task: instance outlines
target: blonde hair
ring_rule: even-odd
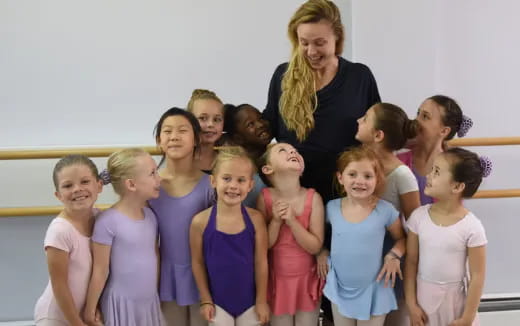
[[[251,157],[243,147],[239,146],[220,146],[215,148],[218,152],[212,167],[212,174],[214,175],[217,173],[220,166],[223,162],[229,161],[233,159],[239,158],[247,160],[251,165],[251,177],[255,174],[257,170],[256,164]]]
[[[384,193],[385,185],[385,179],[384,170],[382,165],[379,159],[376,154],[373,150],[366,146],[361,145],[357,147],[351,148],[340,155],[337,161],[337,171],[341,174],[350,163],[365,160],[372,161],[376,179],[376,186],[374,191],[374,195],[378,197]],[[342,195],[345,195],[344,187],[340,184],[336,177],[335,180],[335,184],[339,193]]]
[[[198,100],[214,100],[221,104],[223,104],[223,103],[217,95],[212,91],[204,89],[197,89],[193,90],[192,95],[187,105],[187,109],[188,111],[193,113],[193,109],[195,101]]]
[[[149,155],[147,152],[140,148],[128,148],[112,153],[108,159],[107,166],[107,170],[109,174],[112,185],[116,193],[121,196],[124,192],[124,181],[134,177],[136,172],[135,168],[137,163],[137,158],[145,155]]]
[[[307,61],[303,56],[299,48],[299,42],[297,32],[298,26],[303,23],[316,23],[322,20],[329,22],[336,37],[335,54],[339,55],[343,52],[344,34],[344,30],[341,20],[339,9],[332,1],[326,0],[307,0],[295,13],[291,19],[288,26],[288,37],[292,44],[292,50],[291,59],[282,80],[282,94],[279,101],[280,113],[287,128],[295,132],[299,141],[305,140],[309,133],[314,127],[314,118],[313,114],[317,107],[318,102],[316,93],[315,78],[315,74]]]

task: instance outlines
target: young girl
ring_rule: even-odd
[[[199,295],[192,272],[189,242],[189,230],[193,216],[212,205],[214,201],[214,192],[211,186],[209,176],[201,171],[194,163],[194,155],[200,143],[200,126],[195,116],[189,112],[178,108],[171,108],[162,115],[155,128],[156,143],[164,154],[161,163],[166,162],[165,167],[160,171],[161,179],[160,197],[149,201],[150,206],[156,214],[159,226],[161,262],[160,295],[162,310],[168,325],[181,326],[203,325],[207,324],[199,314]]]
[[[155,215],[147,206],[147,200],[158,197],[160,184],[156,163],[148,153],[138,148],[129,148],[114,153],[108,158],[107,169],[108,177],[115,191],[120,197],[119,201],[110,208],[101,213],[95,224],[92,238],[93,268],[84,315],[89,324],[101,324],[95,321],[94,313],[99,301],[105,326],[149,325],[163,325],[157,288],[158,281],[157,233],[157,223]]]
[[[476,316],[485,277],[485,250],[487,241],[484,229],[480,221],[462,205],[462,198],[470,198],[477,190],[483,178],[490,173],[490,163],[487,159],[479,158],[475,153],[459,148],[451,148],[434,159],[432,171],[428,175],[425,191],[426,195],[436,199],[436,203],[423,206],[414,211],[407,224],[409,228],[405,274],[406,301],[409,309],[412,326],[423,325],[444,326],[479,325]],[[467,261],[469,261],[469,285],[466,272]]]
[[[473,124],[470,118],[463,115],[461,109],[455,100],[443,95],[435,95],[425,100],[418,109],[416,121],[417,121],[417,136],[410,149],[398,154],[398,157],[407,165],[411,168],[418,181],[419,186],[421,205],[434,202],[432,198],[424,194],[424,190],[426,183],[426,175],[431,171],[434,159],[439,154],[446,148],[446,142],[455,136],[462,137],[466,134]]]
[[[224,148],[218,154],[211,178],[211,184],[216,189],[218,201],[214,206],[201,212],[194,217],[190,231],[190,240],[193,271],[201,295],[200,314],[214,326],[244,325],[258,325],[266,323],[270,317],[266,299],[267,283],[267,235],[263,215],[256,210],[244,207],[242,203],[253,184],[252,177],[255,171],[255,165],[242,148]]]
[[[397,308],[393,287],[397,274],[401,279],[400,258],[405,253],[405,238],[398,211],[389,203],[378,198],[384,187],[384,178],[382,168],[375,153],[366,147],[358,147],[342,154],[338,160],[337,179],[347,196],[327,202],[326,215],[332,227],[332,241],[330,257],[330,269],[328,273],[324,293],[332,303],[332,308],[335,325],[383,325],[387,313]],[[394,247],[382,258],[383,241],[387,229],[395,241]]]
[[[269,259],[269,276],[268,299],[273,315],[270,322],[270,326],[316,326],[318,322],[321,293],[323,282],[320,282],[317,272],[315,255],[321,248],[323,240],[324,216],[324,209],[321,197],[314,189],[307,189],[302,187],[299,180],[304,168],[303,158],[292,145],[284,143],[269,145],[266,152],[262,157],[262,172],[272,187],[263,189],[258,199],[258,209],[267,217],[270,254]]]
[[[405,112],[398,106],[388,103],[379,103],[372,106],[362,118],[358,119],[358,130],[355,138],[375,151],[380,161],[386,178],[385,189],[381,198],[391,203],[400,213],[406,220],[416,208],[420,206],[420,200],[417,181],[412,171],[395,156],[394,152],[404,147],[407,139],[415,137],[416,120],[409,120]],[[403,285],[398,278],[395,288],[399,309],[391,312],[385,320],[385,326],[405,326],[409,320],[406,310]],[[385,236],[383,251],[386,254],[394,244],[388,231]]]
[[[98,212],[92,208],[102,188],[95,164],[88,158],[82,155],[68,155],[58,161],[54,168],[53,175],[53,181],[56,190],[55,195],[64,205],[64,209],[49,225],[44,242],[44,248],[46,253],[50,279],[47,287],[35,306],[35,321],[37,326],[58,326],[71,325],[85,326],[81,314],[85,303],[91,270],[92,261],[90,249],[90,238],[94,222],[94,214]]]
[[[203,89],[195,89],[192,94],[187,106],[187,110],[195,115],[199,122],[201,127],[201,141],[199,149],[196,153],[195,162],[199,169],[206,173],[211,173],[211,169],[217,154],[214,148],[216,143],[222,136],[224,124],[224,118],[223,103],[215,93],[211,91]]]
[[[251,105],[247,104],[243,104],[236,106],[229,104],[225,104],[225,122],[224,126],[226,133],[225,142],[229,145],[238,145],[243,147],[257,164],[259,159],[265,152],[267,147],[273,138],[267,120],[263,119],[260,111]],[[265,185],[257,172],[254,176],[254,187],[244,201],[244,205],[252,208],[256,207],[257,199],[260,193],[261,189],[265,188]]]

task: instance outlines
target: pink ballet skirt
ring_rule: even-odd
[[[424,311],[428,318],[427,326],[445,326],[462,316],[466,300],[466,292],[464,282],[441,284],[426,281],[418,277],[417,280],[417,300],[419,305]],[[480,326],[478,315],[477,314],[471,326]]]
[[[301,247],[296,241],[289,227],[284,223],[280,229],[277,241],[273,247],[269,250],[269,267],[268,300],[272,313],[276,316],[286,314],[293,315],[298,311],[311,311],[315,310],[320,301],[324,284],[324,280],[319,279],[317,272],[317,265],[316,258]],[[309,227],[312,208],[312,201],[315,189],[308,189],[306,196],[304,210],[302,214],[296,218],[306,230]],[[268,187],[262,190],[267,213],[271,216],[272,208],[272,199]]]

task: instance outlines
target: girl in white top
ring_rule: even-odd
[[[409,309],[412,326],[430,325],[435,326],[460,326],[479,325],[476,316],[482,291],[485,275],[486,246],[487,242],[484,229],[480,221],[463,206],[462,199],[471,197],[477,190],[482,180],[490,171],[490,161],[479,157],[475,153],[459,148],[452,148],[439,155],[434,161],[432,171],[428,174],[425,191],[427,195],[436,199],[435,203],[422,206],[413,212],[408,222],[407,255],[405,273],[405,286],[406,302]],[[466,269],[469,261],[469,283]]]
[[[45,237],[44,244],[50,279],[44,292],[37,302],[35,308],[35,321],[37,326],[59,326],[64,325],[87,326],[81,318],[81,313],[84,307],[91,271],[92,261],[90,249],[90,238],[94,223],[94,215],[97,211],[93,207],[102,188],[102,184],[99,178],[96,166],[89,158],[82,155],[68,155],[61,159],[54,168],[53,179],[56,191],[55,195],[64,205],[63,211],[50,223]]]
[[[419,188],[416,178],[411,170],[396,157],[395,152],[403,147],[408,139],[415,136],[416,120],[409,120],[405,112],[398,106],[388,103],[376,103],[358,121],[358,131],[355,138],[375,151],[382,164],[386,180],[385,190],[381,198],[390,202],[402,215],[407,220],[413,210],[420,206]],[[398,279],[394,288],[398,301],[398,309],[389,313],[385,321],[385,326],[406,326],[409,320],[404,299],[404,291],[402,281]],[[385,238],[383,252],[387,253],[395,245],[387,232]]]

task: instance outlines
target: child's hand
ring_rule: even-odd
[[[468,320],[463,318],[459,318],[450,323],[449,326],[471,326],[473,322],[473,320]]]
[[[294,211],[292,207],[289,203],[283,202],[279,201],[281,202],[278,202],[282,212],[283,212],[280,216],[281,219],[289,226],[296,220]]]
[[[425,326],[428,320],[427,316],[420,306],[416,304],[412,306],[408,306],[409,313],[410,317],[410,326]]]
[[[257,303],[255,306],[255,311],[257,315],[258,321],[261,323],[259,324],[264,324],[268,322],[269,320],[270,314],[269,307],[267,303]]]
[[[209,322],[214,322],[215,312],[215,308],[214,304],[210,303],[204,303],[200,305],[200,312],[204,319]]]
[[[322,249],[318,255],[316,256],[317,264],[317,271],[319,278],[325,280],[327,276],[329,267],[328,264],[329,251],[326,249]]]
[[[387,287],[389,282],[387,281],[391,280],[391,287],[394,287],[396,278],[396,273],[400,277],[401,281],[403,278],[402,273],[400,267],[400,260],[392,256],[387,255],[384,260],[384,264],[376,280],[379,281],[385,276],[385,282],[384,286]]]
[[[280,201],[276,201],[273,205],[273,220],[275,220],[281,222],[282,220],[282,215],[283,217],[286,213],[287,215],[288,204],[284,202]]]
[[[85,322],[86,325],[93,326],[101,326],[103,325],[102,321],[100,317],[100,313],[98,309],[94,310],[96,311],[89,311],[85,310],[83,314],[83,318]]]

